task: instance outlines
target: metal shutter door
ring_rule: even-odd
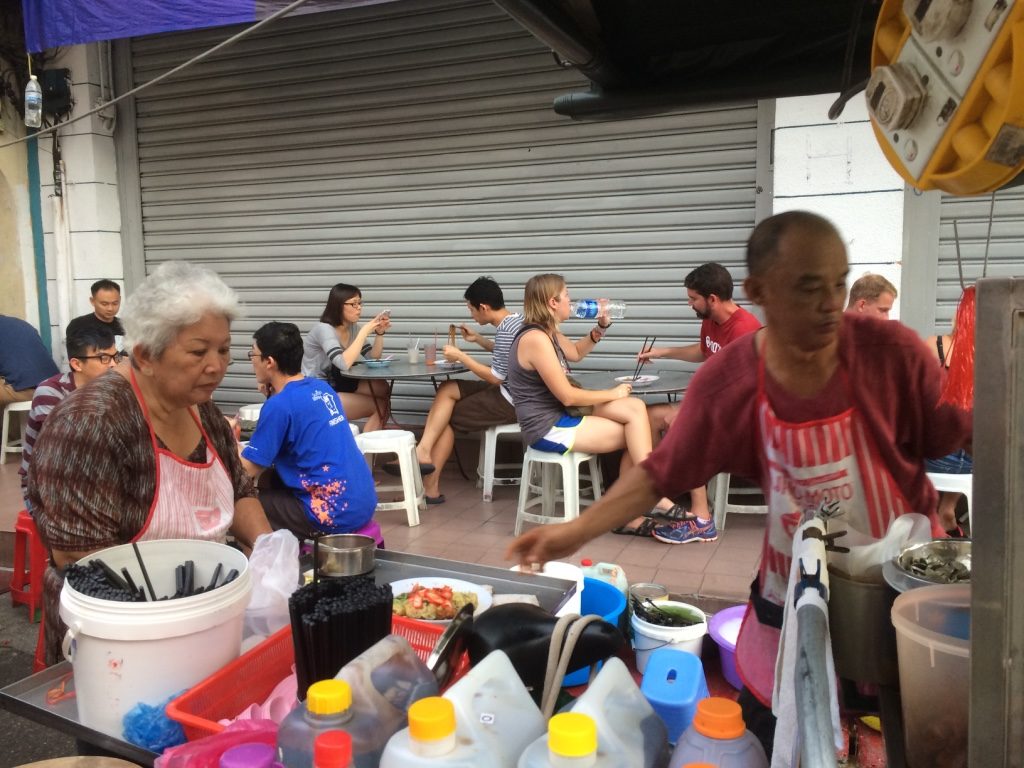
[[[605,296],[627,300],[629,311],[581,368],[629,368],[644,336],[658,334],[661,343],[693,343],[700,326],[684,302],[683,275],[704,261],[721,261],[741,280],[744,244],[755,221],[756,103],[689,110],[655,117],[575,124],[551,111],[553,97],[585,83],[575,71],[556,68],[549,51],[490,3],[423,1],[394,3],[288,18],[138,97],[136,106],[144,268],[172,258],[204,263],[219,272],[243,296],[248,316],[235,324],[234,361],[216,399],[229,406],[258,399],[245,353],[255,328],[270,319],[296,322],[304,333],[319,316],[331,285],[339,280],[361,286],[369,314],[391,306],[395,327],[385,349],[399,352],[408,333],[422,335],[468,319],[461,293],[476,276],[489,273],[502,284],[510,308],[519,309],[524,282],[538,271],[565,273],[574,297]],[[142,83],[235,32],[221,29],[135,39],[131,44],[132,79]],[[429,386],[402,385],[395,393],[395,413],[422,419],[433,393]],[[564,330],[578,338],[592,326],[573,321]]]
[[[946,333],[950,328],[961,293],[956,254],[953,222],[957,221],[965,284],[972,285],[982,274],[988,232],[991,195],[971,197],[955,197],[943,194],[941,198],[940,211],[939,255],[936,302],[936,332]],[[1024,186],[996,191],[988,256],[987,277],[1024,276]]]

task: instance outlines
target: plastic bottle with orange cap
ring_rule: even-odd
[[[670,760],[670,768],[686,768],[686,766],[706,764],[720,768],[768,768],[769,762],[759,741],[745,726],[739,704],[732,700],[719,697],[709,697],[698,702],[695,715],[690,725],[680,738]]]

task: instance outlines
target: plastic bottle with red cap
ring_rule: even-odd
[[[739,704],[732,700],[720,697],[709,697],[698,702],[695,715],[690,725],[679,739],[669,764],[670,768],[684,768],[689,765],[705,763],[721,768],[768,768],[769,762],[759,741],[745,726]]]
[[[347,732],[339,730],[331,730],[318,735],[314,742],[313,768],[353,768],[352,738]]]

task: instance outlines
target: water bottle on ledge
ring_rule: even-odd
[[[619,300],[603,299],[582,299],[571,302],[570,307],[570,317],[582,319],[593,319],[603,314],[607,314],[612,319],[620,319],[625,317],[626,309],[626,302]]]

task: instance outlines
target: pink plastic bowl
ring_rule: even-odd
[[[747,605],[739,605],[725,609],[714,614],[709,622],[709,633],[719,647],[722,673],[727,682],[738,690],[744,686],[736,668],[735,655],[736,640],[746,611]]]

